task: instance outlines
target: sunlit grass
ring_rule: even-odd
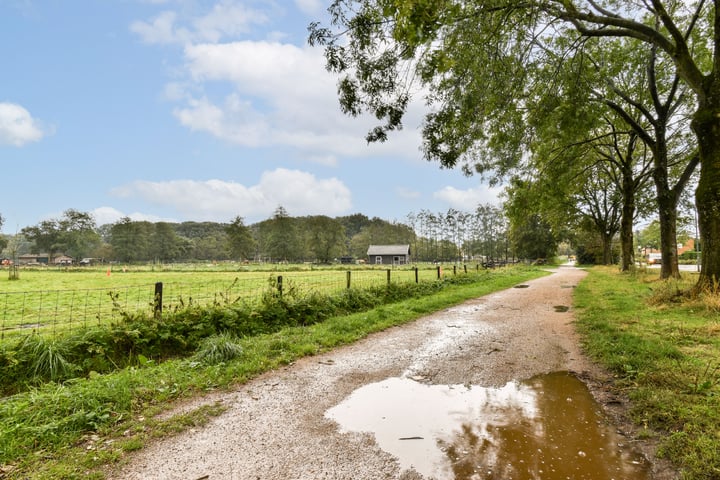
[[[590,270],[590,275],[577,287],[575,303],[584,344],[588,352],[616,375],[618,385],[633,400],[632,417],[639,425],[659,432],[660,452],[681,468],[685,479],[720,478],[720,357],[720,316],[717,309],[717,294],[687,296],[697,278],[689,274],[682,280],[660,281],[657,271],[624,276],[615,269],[597,267]]]

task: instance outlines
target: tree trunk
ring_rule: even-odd
[[[700,108],[693,117],[692,127],[698,139],[698,144],[700,152],[700,176],[695,196],[700,233],[701,259],[701,273],[696,287],[700,289],[711,287],[716,287],[720,277],[720,116],[714,113],[720,109]]]
[[[680,278],[677,254],[677,205],[679,197],[669,186],[668,173],[668,154],[666,142],[665,124],[656,126],[656,147],[653,152],[655,167],[653,173],[653,178],[656,189],[660,231],[661,271],[661,279]]]
[[[612,239],[614,235],[614,232],[608,233],[602,231],[601,235],[603,255],[603,265],[609,265],[613,264],[612,257]]]
[[[672,192],[668,188],[662,189],[658,187],[658,196],[660,235],[661,269],[661,279],[680,278],[677,254],[677,200]]]
[[[669,199],[659,200],[660,207],[659,216],[660,230],[661,272],[661,279],[680,278],[677,253],[677,202]]]
[[[630,271],[634,265],[634,246],[633,223],[635,212],[635,183],[632,177],[632,171],[623,171],[622,192],[623,198],[621,224],[620,229],[621,251],[622,256],[621,271],[626,272]]]

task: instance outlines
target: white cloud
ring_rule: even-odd
[[[406,187],[397,187],[396,192],[397,196],[404,199],[413,200],[420,198],[421,193],[415,190],[410,189]]]
[[[120,211],[112,207],[104,206],[95,209],[90,212],[95,220],[97,225],[102,225],[114,223],[127,215]]]
[[[187,29],[176,27],[175,23],[178,15],[172,11],[160,12],[150,23],[142,21],[135,21],[130,26],[130,30],[140,36],[144,42],[154,44],[162,44],[183,43],[190,41],[191,35]]]
[[[44,134],[38,123],[25,108],[17,104],[4,102],[0,102],[0,145],[5,144],[20,147],[30,142],[38,141],[43,138]]]
[[[130,30],[141,38],[144,42],[152,44],[184,44],[200,42],[217,42],[224,38],[232,37],[249,32],[254,25],[262,25],[268,21],[267,15],[261,11],[252,9],[233,1],[227,0],[215,4],[210,12],[205,15],[187,19],[181,18],[177,12],[168,10],[160,13],[150,21],[135,21],[130,26]]]
[[[498,196],[501,191],[501,188],[493,188],[482,185],[480,187],[461,190],[451,186],[447,186],[440,190],[433,193],[433,197],[439,200],[446,202],[449,206],[465,211],[473,211],[480,204],[484,204],[488,203],[495,204],[499,204]]]
[[[327,1],[320,0],[294,0],[299,10],[309,15],[313,15],[317,14],[326,8]]]
[[[174,114],[181,124],[195,131],[202,131],[209,132],[218,137],[243,146],[256,147],[267,143],[267,139],[270,135],[266,124],[262,116],[258,115],[247,102],[243,102],[237,96],[231,96],[226,99],[224,109],[213,104],[206,99],[190,99],[186,108],[178,108],[174,110]]]
[[[341,113],[337,98],[337,79],[325,70],[325,59],[322,49],[288,43],[286,34],[268,30],[263,40],[241,40],[242,34],[257,25],[270,22],[271,16],[283,14],[283,9],[271,4],[265,12],[244,7],[236,2],[222,1],[196,18],[180,18],[180,14],[170,11],[163,12],[148,22],[139,21],[132,24],[131,29],[148,43],[183,44],[184,64],[177,68],[172,80],[165,88],[164,97],[175,104],[173,114],[182,125],[193,131],[206,133],[230,143],[248,147],[289,147],[306,160],[331,159],[334,165],[342,158],[369,156],[421,159],[419,126],[424,107],[421,101],[411,103],[403,131],[391,133],[391,142],[367,145],[365,134],[379,122],[370,115],[352,118]],[[296,0],[296,7],[306,13],[324,9],[322,0]]]
[[[90,211],[98,226],[115,223],[121,219],[127,217],[134,221],[146,221],[154,223],[161,222],[170,222],[177,223],[176,219],[138,212],[130,213],[125,213],[112,207],[103,206]]]
[[[322,214],[330,216],[337,216],[348,212],[352,206],[350,190],[337,178],[319,179],[307,172],[280,168],[263,173],[257,185],[247,186],[239,183],[220,180],[197,181],[193,180],[177,180],[161,182],[139,181],[114,189],[112,193],[121,197],[139,197],[153,204],[171,207],[179,212],[183,217],[196,220],[227,221],[238,215],[252,219],[268,218],[278,206],[282,206],[293,216]]]
[[[321,50],[273,42],[242,41],[233,43],[188,45],[185,49],[186,69],[191,78],[200,86],[211,83],[227,83],[232,92],[223,99],[213,101],[207,96],[196,98],[186,95],[186,104],[173,111],[182,124],[194,130],[203,131],[227,141],[247,146],[264,146],[277,145],[293,147],[303,152],[306,158],[353,157],[370,154],[418,158],[419,132],[413,127],[419,124],[419,114],[413,109],[409,116],[410,130],[393,133],[391,142],[368,146],[364,140],[365,133],[378,122],[370,117],[351,118],[341,113],[337,103],[336,80],[324,69],[324,58]]]

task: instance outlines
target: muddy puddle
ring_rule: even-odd
[[[532,378],[524,382],[512,382],[500,388],[485,388],[469,385],[429,385],[406,378],[392,378],[362,387],[354,392],[343,402],[327,411],[325,416],[339,423],[341,432],[365,432],[373,434],[379,447],[397,458],[403,471],[412,468],[427,478],[488,480],[493,479],[531,480],[541,478],[545,480],[586,479],[599,480],[622,479],[629,480],[650,479],[650,464],[627,444],[627,440],[606,424],[601,410],[583,383],[574,376],[564,371]]]

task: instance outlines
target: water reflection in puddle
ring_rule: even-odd
[[[380,448],[397,457],[402,469],[413,468],[427,478],[444,479],[503,479],[526,480],[542,478],[547,480],[584,479],[600,480],[621,479],[650,479],[650,469],[644,458],[623,444],[624,439],[604,423],[602,413],[584,384],[571,374],[560,372],[536,377],[523,383],[511,382],[501,388],[485,388],[461,385],[430,385],[418,383],[408,378],[393,378],[358,389],[342,403],[325,412],[327,417],[338,422],[342,431],[367,432],[373,433]]]

